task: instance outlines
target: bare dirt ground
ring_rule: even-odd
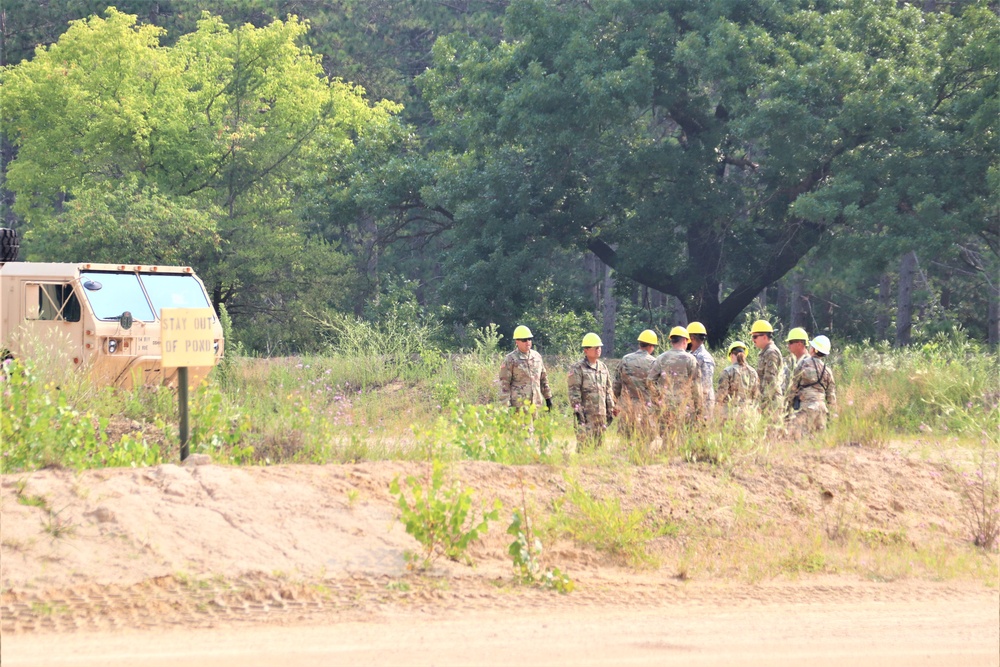
[[[439,560],[429,573],[408,571],[403,553],[418,546],[404,531],[387,486],[397,474],[423,474],[423,464],[378,462],[346,465],[245,468],[199,465],[73,472],[58,470],[3,476],[0,485],[0,661],[5,665],[178,665],[481,664],[794,665],[1000,665],[1000,603],[995,554],[984,556],[988,577],[947,578],[864,576],[858,573],[792,571],[773,576],[751,576],[761,548],[781,549],[779,539],[824,521],[827,532],[849,522],[858,534],[906,539],[899,551],[968,552],[960,498],[941,465],[898,449],[844,449],[789,454],[764,466],[726,474],[713,467],[686,464],[572,469],[572,476],[596,498],[618,496],[629,507],[648,507],[693,529],[658,538],[651,547],[661,563],[653,568],[633,569],[604,553],[564,540],[549,546],[547,559],[573,577],[577,590],[563,595],[514,583],[504,530],[525,488],[530,509],[540,514],[567,490],[564,472],[544,466],[511,467],[471,462],[456,464],[455,473],[482,503],[501,498],[506,514],[472,550],[475,567]],[[745,555],[699,552],[697,536],[731,534],[730,544],[751,546]],[[739,533],[752,507],[760,540]]]

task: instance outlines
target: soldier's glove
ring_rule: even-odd
[[[552,407],[552,399],[550,398],[546,398],[545,401],[546,405],[546,409],[547,411],[551,411]]]
[[[608,414],[607,417],[607,425],[609,426],[612,424],[614,417],[612,414]]]
[[[583,415],[579,412],[574,412],[574,414],[576,418],[578,424],[582,425],[584,424],[584,420]]]

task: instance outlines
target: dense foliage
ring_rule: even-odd
[[[567,349],[584,330],[623,328],[625,340],[642,328],[699,318],[716,344],[753,312],[840,337],[926,341],[957,328],[995,344],[1000,333],[1000,230],[997,223],[1000,25],[995,4],[982,0],[919,8],[887,0],[767,1],[690,3],[677,1],[417,0],[281,0],[120,2],[116,10],[98,2],[10,0],[1,8],[5,59],[0,74],[3,223],[22,231],[24,259],[191,264],[205,278],[217,306],[225,303],[245,347],[264,353],[320,350],[339,343],[335,323],[361,318],[386,335],[385,321],[431,336],[430,347],[472,346],[474,330],[495,321],[506,334],[521,320],[536,327],[543,348]]]

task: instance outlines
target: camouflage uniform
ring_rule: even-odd
[[[835,382],[832,372],[823,359],[806,355],[794,369],[787,399],[787,408],[791,411],[789,429],[794,434],[800,436],[808,432],[826,429],[828,411],[835,411],[837,406],[836,399]]]
[[[722,371],[719,381],[717,395],[717,401],[720,407],[726,411],[725,417],[732,418],[741,413],[748,413],[755,410],[754,405],[759,397],[759,378],[756,371],[748,365],[742,365],[734,363]]]
[[[702,414],[703,402],[701,379],[698,363],[694,356],[683,350],[670,349],[659,355],[655,360],[647,376],[647,386],[657,408],[660,432],[664,433],[667,429],[692,418],[696,418]]]
[[[714,380],[715,368],[716,364],[714,359],[703,343],[698,349],[691,353],[695,357],[698,362],[702,383],[702,393],[705,403],[706,412],[710,411],[715,402]]]
[[[760,398],[762,409],[766,411],[775,411],[781,407],[783,393],[784,375],[784,365],[782,356],[776,345],[772,339],[767,347],[760,352],[756,369],[760,382]]]
[[[650,432],[651,422],[649,412],[651,403],[646,380],[650,369],[656,358],[648,352],[640,349],[623,357],[616,370],[613,383],[613,391],[619,410],[619,428],[623,435],[630,438],[636,435]]]
[[[511,407],[523,407],[527,402],[539,408],[544,407],[546,399],[551,399],[552,393],[548,383],[546,370],[541,355],[532,349],[524,355],[517,349],[505,356],[499,371],[500,397],[501,404]]]
[[[586,442],[591,442],[598,447],[602,444],[603,433],[607,427],[609,419],[613,414],[615,404],[611,376],[607,366],[598,359],[593,366],[584,358],[570,367],[568,375],[568,386],[569,402],[577,416],[576,434],[578,443],[582,445]]]

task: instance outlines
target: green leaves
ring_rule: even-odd
[[[50,48],[39,50],[34,59],[1,70],[0,120],[18,152],[8,169],[6,186],[17,194],[15,210],[27,223],[25,254],[29,259],[108,260],[133,263],[165,262],[194,265],[217,303],[227,302],[238,327],[252,328],[261,347],[299,349],[316,343],[311,331],[292,315],[306,306],[317,313],[346,301],[341,278],[352,275],[345,258],[333,245],[308,241],[308,188],[340,178],[361,137],[380,142],[399,107],[391,103],[367,104],[361,90],[325,76],[319,58],[301,44],[308,26],[294,17],[258,28],[248,23],[232,29],[219,18],[203,13],[194,32],[180,36],[173,46],[161,46],[162,28],[137,24],[136,17],[109,8],[103,16],[75,22]]]
[[[495,277],[498,265],[530,265],[523,253],[555,246],[590,249],[621,275],[680,298],[689,316],[721,334],[758,293],[790,271],[812,248],[833,235],[864,236],[888,228],[898,245],[944,241],[936,229],[984,230],[988,167],[996,162],[978,150],[963,151],[973,106],[951,106],[951,95],[995,101],[996,61],[980,60],[999,22],[978,3],[956,17],[887,2],[837,1],[816,7],[790,2],[708,3],[696,14],[681,3],[601,2],[586,6],[514,0],[506,13],[505,42],[490,46],[451,36],[437,43],[434,68],[419,78],[429,103],[441,125],[435,139],[477,174],[475,179],[440,178],[433,199],[452,211],[461,249],[446,275],[459,275],[464,287],[475,270]],[[971,31],[978,48],[958,44],[959,25]],[[992,130],[979,124],[978,145],[988,147]],[[957,114],[947,124],[939,117],[946,106]],[[945,162],[964,176],[955,179],[939,166]],[[873,244],[872,254],[893,255]],[[971,66],[960,75],[958,61]]]
[[[471,565],[471,559],[467,556],[466,551],[470,543],[486,533],[489,521],[497,519],[501,504],[496,500],[493,511],[482,511],[481,520],[476,520],[472,507],[472,491],[456,485],[445,486],[445,465],[440,461],[434,459],[429,478],[422,481],[411,475],[406,478],[404,486],[400,484],[398,477],[390,483],[390,493],[396,497],[406,531],[424,547],[422,554],[413,557],[410,563],[422,569],[430,567],[434,560],[442,555],[451,560],[464,560]]]

